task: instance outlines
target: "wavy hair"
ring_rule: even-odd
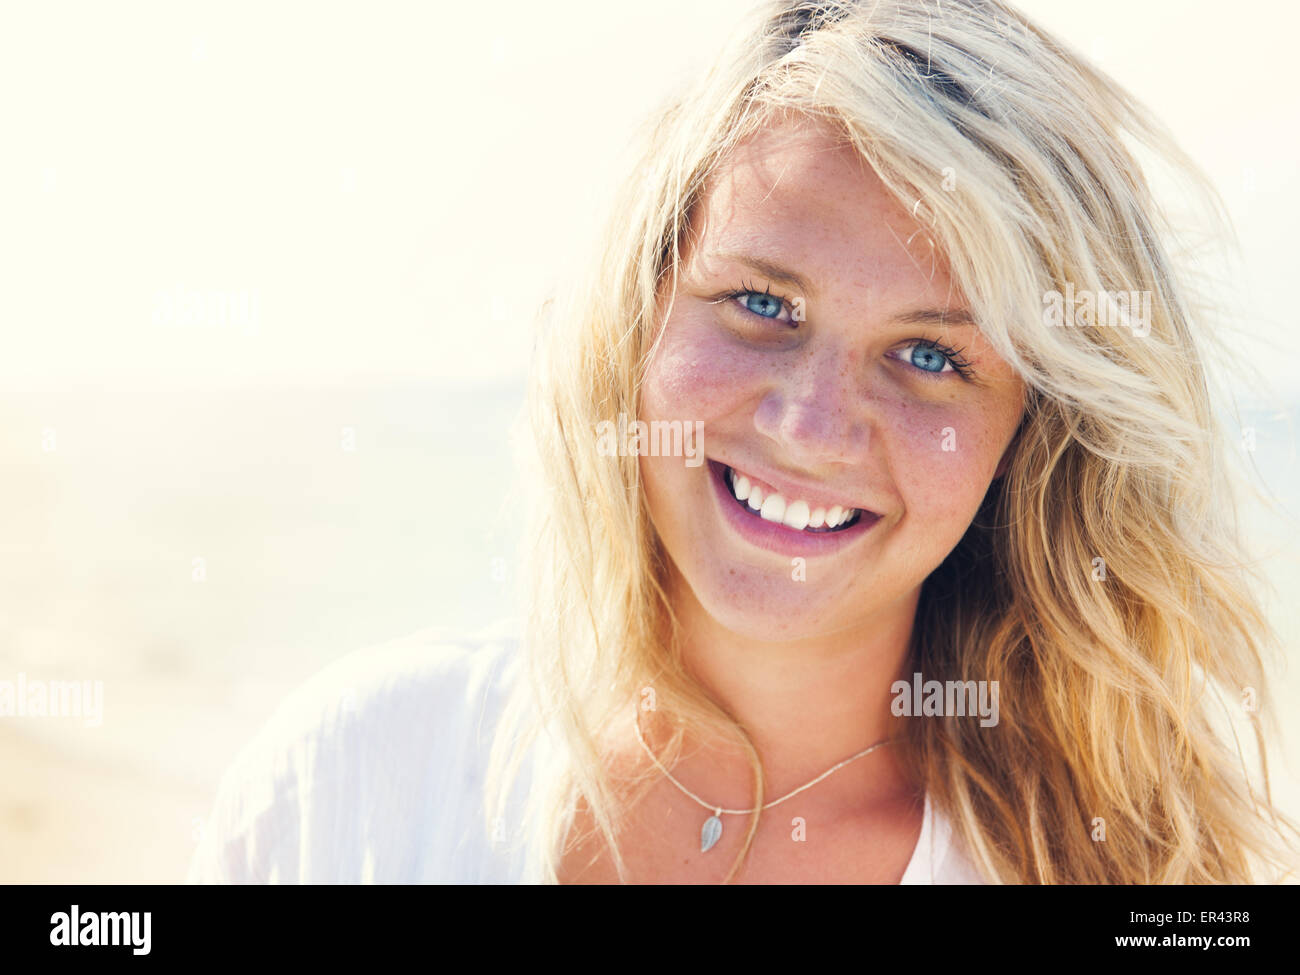
[[[492,746],[488,819],[497,819],[526,753],[540,735],[554,736],[561,756],[529,793],[528,815],[541,817],[550,882],[581,803],[622,877],[618,816],[651,782],[616,779],[607,764],[610,731],[628,723],[644,686],[681,721],[661,760],[671,765],[687,733],[728,736],[749,750],[757,807],[763,803],[764,767],[746,732],[687,672],[664,582],[665,553],[649,519],[636,458],[600,456],[594,426],[620,413],[638,416],[638,388],[664,320],[663,298],[674,293],[691,217],[710,179],[739,142],[787,112],[833,123],[939,243],[984,335],[1030,389],[1010,464],[958,545],[924,582],[907,663],[940,680],[997,680],[1008,707],[992,729],[948,718],[907,722],[900,767],[911,767],[990,883],[1235,883],[1278,880],[1295,869],[1294,825],[1272,807],[1263,728],[1276,728],[1265,689],[1265,659],[1277,644],[1258,601],[1236,519],[1230,458],[1207,352],[1227,357],[1220,312],[1199,286],[1178,222],[1157,203],[1137,155],[1187,181],[1228,231],[1215,191],[1144,106],[1069,48],[997,0],[778,2],[762,4],[696,86],[667,101],[643,131],[638,157],[584,272],[544,308],[523,431],[525,475],[536,490],[521,576],[529,582],[522,644],[528,661]],[[1044,327],[1045,295],[1074,292],[1150,294],[1148,328]],[[755,812],[728,881],[744,862],[762,813]],[[1257,755],[1244,754],[1237,728],[1250,728]]]

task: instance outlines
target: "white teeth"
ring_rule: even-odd
[[[809,508],[806,502],[797,499],[786,507],[783,522],[787,527],[797,530],[802,530],[809,525]]]
[[[778,493],[772,493],[765,498],[761,507],[760,516],[765,520],[778,523],[783,522],[786,509],[786,500]]]
[[[726,480],[735,498],[743,503],[765,520],[782,524],[794,530],[817,529],[832,529],[842,526],[852,518],[856,510],[836,505],[829,509],[821,508],[811,509],[808,503],[799,499],[789,502],[778,492],[764,493],[763,489],[746,476],[728,468]]]

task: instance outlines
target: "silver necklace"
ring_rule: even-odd
[[[706,852],[720,840],[722,833],[721,814],[748,815],[754,813],[755,809],[738,810],[719,807],[704,801],[678,782],[658,760],[644,740],[639,725],[639,711],[634,716],[634,726],[639,743],[655,765],[679,790],[713,814],[704,822],[701,831],[701,852]],[[886,737],[832,767],[808,783],[779,798],[764,804],[761,809],[766,810],[815,785],[844,766],[894,740]]]

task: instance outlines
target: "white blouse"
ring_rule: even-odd
[[[483,815],[483,781],[495,723],[521,664],[507,621],[472,636],[448,641],[449,633],[435,628],[350,654],[333,663],[296,689],[239,755],[224,778],[187,876],[190,883],[383,883],[504,884],[540,882],[536,851],[540,836],[515,822],[488,830]],[[978,884],[984,882],[954,843],[949,823],[926,799],[920,838],[901,884]],[[507,811],[521,822],[531,769],[524,769]],[[504,835],[526,837],[523,844],[500,843]]]

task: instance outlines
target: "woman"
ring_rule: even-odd
[[[763,6],[701,83],[658,116],[587,278],[548,312],[531,399],[536,517],[526,576],[533,587],[521,643],[491,634],[471,645],[412,645],[353,657],[304,689],[231,773],[192,874],[199,879],[665,882],[1224,883],[1275,880],[1295,864],[1290,827],[1252,780],[1230,728],[1250,724],[1261,747],[1262,651],[1271,638],[1245,580],[1203,357],[1213,336],[1126,138],[1195,179],[1194,169],[1131,97],[1010,8],[994,2],[784,2]]]

